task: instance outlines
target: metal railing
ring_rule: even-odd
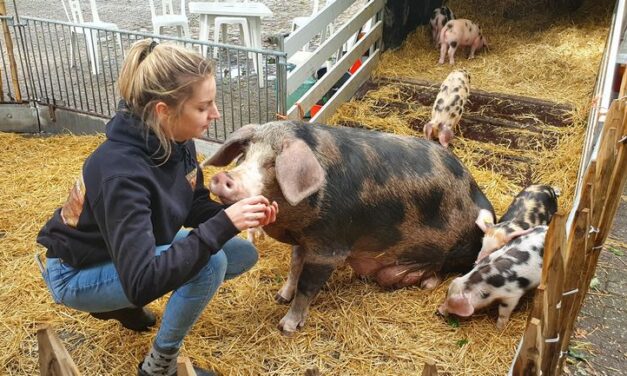
[[[19,22],[12,17],[3,17],[2,21],[8,25],[13,43],[13,55],[17,63],[17,83],[22,94],[22,99],[36,106],[45,106],[52,110],[61,109],[107,119],[115,114],[118,98],[116,90],[116,82],[125,54],[131,44],[140,39],[149,38],[159,41],[171,41],[196,50],[215,60],[217,90],[216,101],[222,115],[208,131],[207,138],[214,141],[222,141],[234,130],[248,123],[259,123],[275,120],[277,112],[284,113],[285,100],[286,56],[285,52],[256,49],[146,33],[97,27],[31,17],[20,17]],[[6,103],[17,103],[15,84],[11,80],[12,75],[8,57],[7,42],[2,38],[2,88],[2,101]],[[257,73],[254,67],[253,58],[260,62]]]

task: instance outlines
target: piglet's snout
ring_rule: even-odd
[[[237,185],[234,179],[231,178],[228,173],[220,172],[212,177],[210,187],[211,192],[218,196],[221,200],[230,202],[234,200],[235,193],[237,192]]]

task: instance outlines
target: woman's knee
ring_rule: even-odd
[[[241,274],[252,268],[257,262],[259,257],[257,250],[251,242],[238,237],[234,237],[225,244],[223,248],[227,261],[226,278],[229,279]]]

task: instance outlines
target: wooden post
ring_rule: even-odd
[[[438,374],[436,365],[432,362],[428,361],[429,362],[426,362],[422,372],[421,376],[437,376]]]
[[[39,354],[40,376],[80,376],[80,373],[67,351],[55,333],[49,325],[44,325],[37,330]]]
[[[557,354],[561,348],[560,343],[561,338],[559,336],[561,324],[561,301],[563,288],[564,272],[563,251],[565,247],[566,234],[565,233],[565,225],[567,217],[562,213],[556,213],[553,217],[548,231],[546,237],[542,280],[546,288],[544,298],[542,324],[542,334],[544,342],[541,357],[541,369],[544,374],[551,374],[557,361]]]
[[[573,222],[573,225],[569,240],[565,271],[564,290],[562,294],[562,330],[559,332],[562,339],[556,374],[560,374],[566,357],[564,355],[567,351],[579,308],[575,304],[577,301],[578,294],[583,294],[583,291],[579,290],[581,277],[581,271],[585,270],[586,262],[586,242],[588,241],[590,209],[586,208],[576,212]]]
[[[195,376],[197,375],[188,357],[179,356],[177,359],[177,375],[180,376]]]
[[[2,20],[2,25],[6,48],[12,77],[12,81],[14,88],[15,96],[15,100],[20,103],[22,100],[18,77],[17,66],[14,53],[14,49],[11,34],[8,27],[7,20]],[[0,16],[7,16],[5,0],[0,0]]]
[[[540,375],[540,368],[542,348],[543,346],[541,333],[542,329],[540,320],[532,317],[527,326],[524,334],[520,352],[514,363],[513,372],[513,376],[535,376]]]

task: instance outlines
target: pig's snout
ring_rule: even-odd
[[[237,190],[236,182],[229,174],[224,172],[220,172],[212,177],[210,187],[211,192],[220,198],[223,202],[228,203],[236,201],[234,197]]]

